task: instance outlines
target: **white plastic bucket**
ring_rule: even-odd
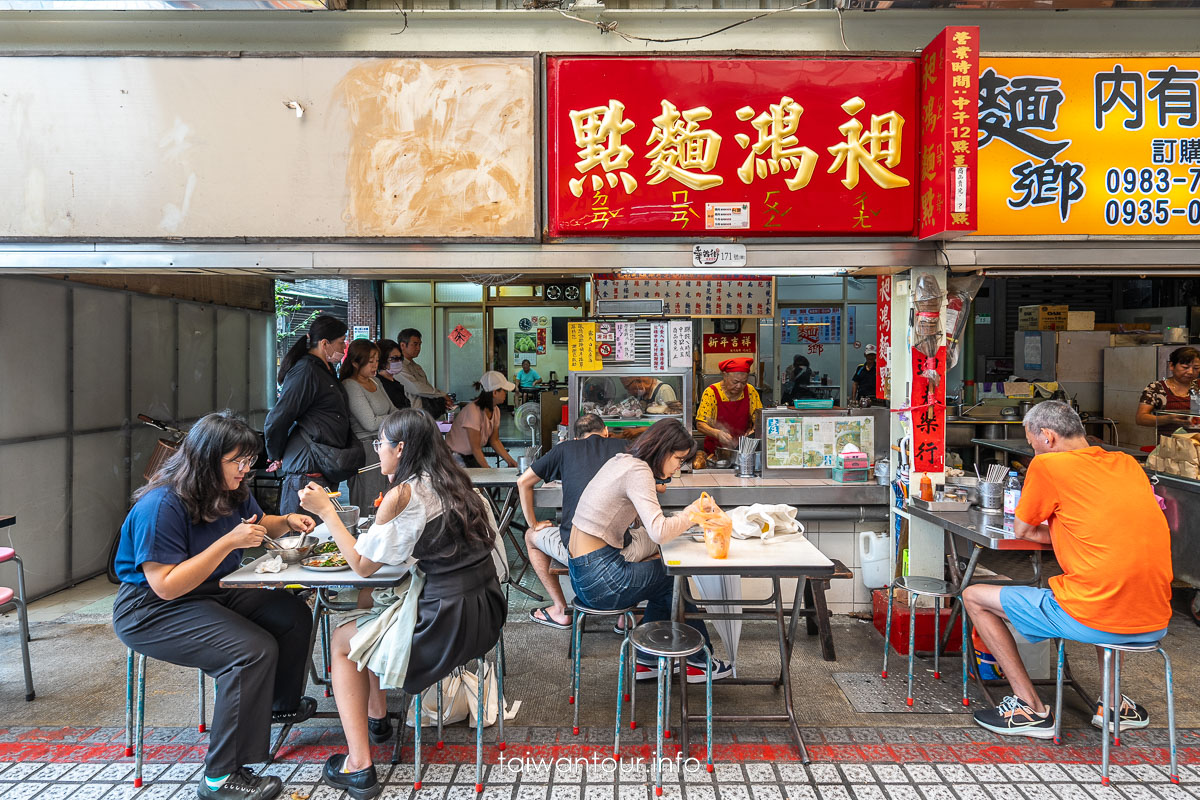
[[[862,531],[859,536],[861,575],[865,586],[869,589],[886,587],[890,582],[890,564],[889,560],[890,538],[886,532]]]

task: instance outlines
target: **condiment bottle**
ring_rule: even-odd
[[[920,483],[920,499],[927,502],[934,502],[934,495],[932,482],[928,474],[923,474]]]

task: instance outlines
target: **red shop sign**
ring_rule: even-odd
[[[911,235],[915,229],[918,156],[918,64],[915,58],[873,59],[736,59],[547,57],[550,235],[619,235]]]
[[[921,96],[921,164],[919,186],[918,238],[952,239],[975,230],[977,221],[977,177],[979,27],[973,26],[945,28],[922,53],[920,86]]]
[[[703,334],[703,353],[711,354],[757,353],[757,336],[753,333],[741,333],[737,334]]]

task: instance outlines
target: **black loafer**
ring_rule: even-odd
[[[282,781],[276,776],[259,776],[243,766],[232,773],[219,789],[210,789],[202,776],[197,789],[198,800],[271,800],[282,792]]]
[[[391,739],[393,730],[390,721],[387,717],[380,719],[372,718],[368,716],[368,730],[370,741],[375,744],[383,744]]]
[[[315,713],[317,709],[317,701],[310,697],[305,696],[300,699],[298,707],[294,711],[288,712],[272,712],[272,724],[295,724],[304,722],[311,718]]]
[[[376,771],[373,764],[365,769],[349,773],[341,772],[347,756],[346,754],[337,754],[330,757],[324,765],[323,774],[324,781],[330,785],[345,790],[353,800],[370,800],[381,793],[383,786],[378,782]]]

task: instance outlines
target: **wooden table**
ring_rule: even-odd
[[[518,469],[514,467],[502,468],[466,468],[465,470],[476,488],[484,489],[490,502],[498,523],[497,532],[509,540],[517,560],[521,562],[519,571],[510,566],[506,584],[539,602],[545,602],[545,598],[521,585],[520,581],[531,565],[524,546],[523,537],[518,537],[513,529],[515,513],[519,504],[519,494],[517,490],[517,482],[520,476]],[[497,496],[503,491],[503,498],[498,500]]]
[[[737,722],[762,721],[788,722],[803,762],[808,763],[809,757],[797,723],[792,695],[790,665],[805,584],[809,578],[826,578],[834,575],[835,565],[805,538],[774,540],[749,539],[732,541],[728,559],[714,559],[708,556],[705,545],[686,534],[662,546],[662,557],[667,573],[676,579],[672,605],[675,622],[684,622],[687,618],[750,621],[775,620],[778,638],[780,659],[780,673],[772,678],[725,678],[721,685],[771,685],[783,688],[783,713],[764,715],[732,714],[714,714],[713,720]],[[772,582],[771,596],[759,599],[733,598],[700,601],[708,605],[741,606],[738,612],[700,612],[689,615],[685,612],[684,599],[697,602],[688,596],[687,577],[703,575],[722,575],[767,578]],[[680,669],[682,753],[688,753],[688,723],[693,720],[704,721],[704,715],[689,715],[688,708],[686,669]],[[791,607],[790,623],[786,623],[780,580],[785,577],[798,579]]]

